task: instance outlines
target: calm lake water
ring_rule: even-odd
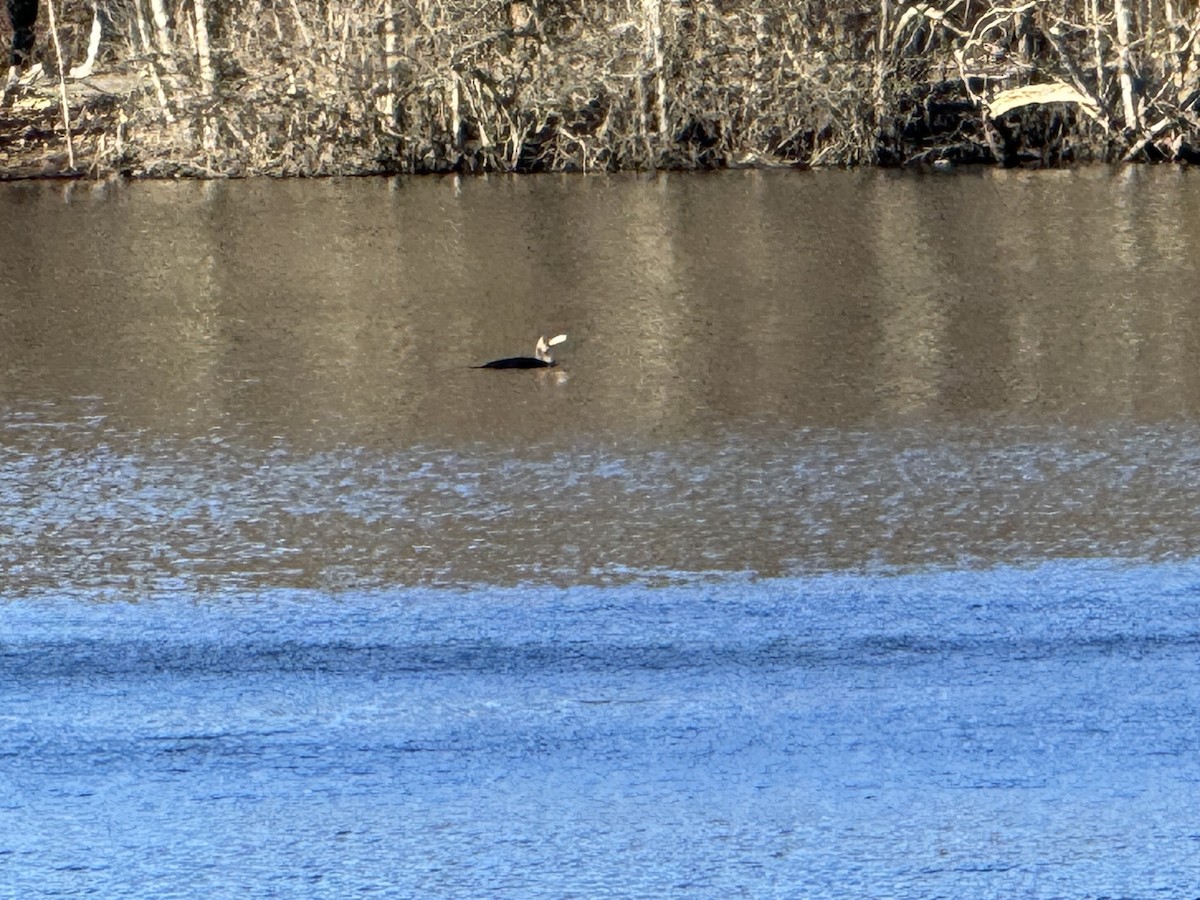
[[[740,173],[700,176],[0,186],[0,896],[863,896],[1200,896],[1200,302],[1200,184],[1190,172],[1129,169],[1026,174]],[[558,367],[534,372],[471,369],[563,331]]]

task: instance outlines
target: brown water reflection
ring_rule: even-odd
[[[1195,242],[1200,193],[1188,172],[1129,170],[921,177],[880,173],[777,173],[595,178],[0,186],[0,420],[3,430],[6,567],[17,586],[194,575],[302,583],[595,577],[598,571],[717,568],[768,571],[867,565],[949,564],[1060,554],[1185,554],[1195,532],[1193,467],[1200,391]],[[553,372],[480,372],[470,364],[531,350],[534,337],[569,332]]]

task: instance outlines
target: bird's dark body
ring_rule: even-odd
[[[505,369],[528,369],[553,367],[558,364],[553,361],[546,361],[531,357],[513,357],[495,360],[472,368]]]
[[[550,348],[567,340],[566,334],[560,334],[548,340],[544,335],[539,338],[535,346],[534,356],[513,357],[494,360],[472,368],[489,369],[533,369],[553,367],[557,365],[550,352]]]

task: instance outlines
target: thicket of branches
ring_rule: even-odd
[[[523,171],[752,165],[893,164],[915,161],[1190,157],[1200,126],[1200,10],[1179,0],[1043,0],[1005,5],[977,0],[691,0],[126,0],[101,0],[108,20],[97,71],[123,70],[137,77],[132,95],[107,100],[113,111],[93,149],[95,167],[154,172],[309,174],[378,171]],[[58,0],[56,27],[69,63],[86,55],[91,17],[88,3]]]

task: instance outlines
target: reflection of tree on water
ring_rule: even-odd
[[[1197,267],[1187,254],[1195,205],[1167,173],[1137,169],[1116,180],[1101,172],[1061,179],[1000,172],[986,177],[911,179],[868,173],[796,178],[788,173],[732,173],[703,177],[462,180],[460,193],[443,180],[318,182],[263,180],[98,188],[77,182],[69,204],[54,190],[0,190],[0,222],[23,222],[5,237],[6,295],[40,298],[6,314],[0,360],[37,367],[69,394],[89,395],[100,377],[140,427],[202,432],[225,416],[274,425],[283,433],[406,433],[467,438],[486,426],[510,429],[513,413],[536,441],[550,417],[556,429],[597,428],[613,434],[678,433],[716,421],[769,421],[805,426],[969,416],[1053,417],[1074,421],[1133,414],[1159,418],[1200,416],[1199,324],[1190,299]],[[569,333],[562,355],[571,391],[547,391],[552,410],[530,398],[549,379],[484,377],[469,366],[527,348],[541,331]],[[72,266],[45,252],[46,233],[72,247]],[[604,397],[602,409],[579,401]]]

